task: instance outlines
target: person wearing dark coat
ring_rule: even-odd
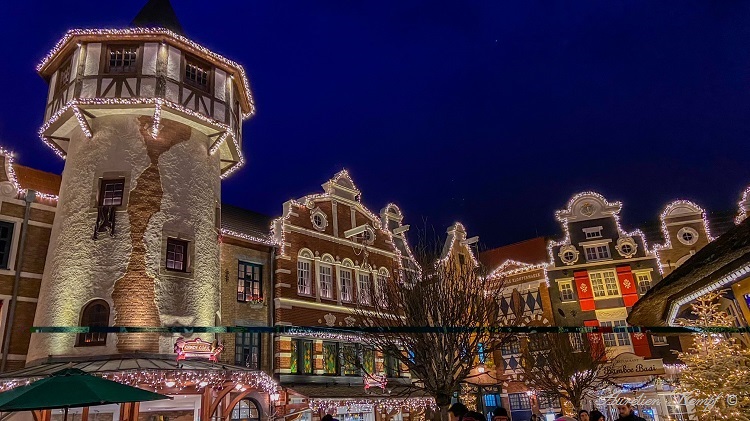
[[[617,421],[646,421],[645,419],[636,415],[632,406],[630,403],[623,405],[619,405],[617,406],[619,414]]]

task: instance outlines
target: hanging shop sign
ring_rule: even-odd
[[[645,359],[634,354],[630,353],[622,353],[603,366],[603,373],[605,377],[614,378],[641,376],[649,376],[664,375],[665,371],[662,359]]]
[[[200,338],[189,340],[187,340],[181,337],[176,340],[174,350],[177,355],[177,361],[184,360],[188,358],[193,358],[208,359],[209,361],[216,362],[218,361],[218,356],[223,350],[223,346],[216,341],[210,342],[204,341]]]

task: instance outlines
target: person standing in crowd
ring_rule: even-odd
[[[448,411],[449,415],[449,421],[461,421],[466,413],[468,412],[468,408],[463,404],[459,402],[452,404]]]
[[[501,407],[497,407],[493,412],[492,419],[492,421],[510,421],[507,410],[505,408]]]
[[[606,419],[603,413],[597,410],[593,410],[590,414],[589,419],[589,421],[606,421]]]
[[[486,421],[486,419],[484,415],[478,412],[474,411],[469,411],[464,414],[462,421]]]
[[[617,421],[647,421],[643,418],[635,415],[634,409],[630,403],[623,405],[619,405],[617,406],[619,414]]]
[[[578,418],[577,416],[578,421],[590,421],[590,417],[588,411],[584,409],[580,409],[578,413]]]

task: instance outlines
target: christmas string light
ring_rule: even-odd
[[[279,246],[278,242],[274,239],[269,237],[264,238],[262,237],[258,237],[242,233],[237,232],[232,230],[222,228],[220,231],[222,236],[226,236],[233,237],[252,242],[262,244],[269,246]]]
[[[115,372],[94,372],[90,374],[135,387],[148,387],[155,391],[175,389],[179,391],[187,390],[192,391],[199,391],[205,388],[220,390],[228,384],[233,384],[242,388],[254,388],[270,394],[275,392],[278,388],[278,383],[263,371],[249,371],[227,370],[218,368],[206,370],[190,370],[186,369],[166,370],[153,369],[127,370]],[[43,377],[31,377],[22,379],[11,379],[0,384],[0,391],[4,391],[36,381]]]
[[[371,412],[375,407],[382,412],[389,413],[393,411],[417,411],[429,408],[432,409],[437,409],[434,398],[429,397],[423,398],[411,398],[407,397],[401,398],[392,398],[371,399],[312,399],[309,405],[312,410],[325,413],[334,411],[341,407],[346,407],[350,409],[346,412]],[[369,409],[365,411],[358,411],[355,409]]]
[[[36,71],[41,72],[52,60],[75,37],[95,36],[114,37],[161,36],[171,38],[220,62],[226,66],[237,70],[240,76],[242,85],[247,94],[250,107],[250,112],[242,114],[243,120],[252,116],[255,112],[255,105],[251,92],[250,85],[243,67],[237,63],[222,56],[170,30],[156,27],[158,28],[138,28],[116,29],[75,29],[67,31],[66,33],[47,54],[37,66]]]
[[[209,151],[209,154],[212,155],[219,150],[221,146],[226,140],[229,134],[229,132],[225,131],[220,136],[218,140],[212,146]]]
[[[748,208],[750,208],[750,186],[748,186],[745,191],[744,191],[738,204],[738,214],[735,220],[735,224],[739,225],[742,222],[747,218],[748,214]]]
[[[88,123],[81,113],[79,108],[74,104],[71,108],[77,120],[80,127],[84,134],[88,139],[92,139],[92,134]]]
[[[92,137],[87,123],[78,107],[89,105],[93,106],[108,105],[151,105],[155,106],[154,119],[154,127],[151,134],[157,133],[161,118],[161,111],[164,106],[217,127],[229,136],[232,132],[229,126],[203,114],[192,110],[174,102],[161,98],[78,98],[68,102],[49,119],[39,130],[39,135],[44,142],[53,149],[58,156],[65,158],[65,153],[53,143],[49,142],[44,133],[61,118],[66,111],[72,109],[84,134],[88,138]],[[232,135],[231,137],[239,156],[239,161],[235,163],[222,174],[220,178],[224,179],[243,165],[245,161],[240,147],[236,138]]]
[[[162,101],[158,100],[155,102],[153,118],[152,136],[155,140],[157,138],[160,129],[161,113],[161,109]]]
[[[23,189],[19,182],[13,166],[15,157],[13,152],[0,146],[0,155],[6,156],[6,164],[9,181],[11,182],[18,193],[19,197],[23,197],[28,193],[28,189]],[[35,197],[54,201],[58,201],[58,195],[35,191]]]

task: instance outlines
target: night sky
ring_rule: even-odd
[[[578,191],[592,189],[624,204],[622,214],[626,229],[656,219],[667,201],[686,197],[711,210],[732,210],[750,179],[750,2],[593,1],[589,2],[407,1],[223,1],[172,0],[178,16],[189,38],[246,66],[259,112],[243,126],[247,165],[223,183],[223,201],[272,215],[280,215],[283,201],[320,191],[320,185],[342,168],[347,168],[363,194],[363,202],[376,213],[391,200],[400,206],[412,228],[430,224],[440,232],[457,219],[490,247],[541,235],[562,235],[553,215]],[[126,27],[145,1],[7,1],[0,16],[0,28],[4,84],[0,112],[0,144],[17,152],[19,163],[59,173],[63,163],[36,137],[43,115],[47,84],[35,74],[35,66],[68,28]]]

